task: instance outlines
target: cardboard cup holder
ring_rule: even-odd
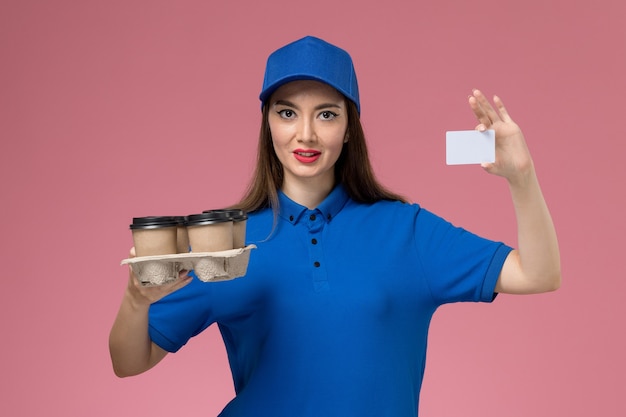
[[[242,277],[246,274],[251,250],[257,247],[252,244],[243,248],[214,252],[194,252],[164,255],[145,256],[130,258],[122,260],[121,265],[129,265],[142,283],[147,286],[156,285],[162,285],[174,281],[181,270],[193,270],[200,281],[215,282],[229,280]]]

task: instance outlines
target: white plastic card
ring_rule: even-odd
[[[475,130],[469,130],[465,131],[446,131],[446,165],[477,164],[487,162],[491,163],[495,162],[495,130],[486,130],[482,132]]]

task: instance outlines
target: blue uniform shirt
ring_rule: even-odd
[[[246,276],[230,281],[205,283],[195,279],[187,286],[152,305],[150,311],[150,336],[155,343],[171,352],[177,351],[192,337],[216,322],[224,339],[237,395],[219,416],[317,417],[324,416],[416,417],[425,361],[428,329],[432,315],[440,304],[463,301],[493,301],[496,282],[503,263],[511,248],[503,244],[487,240],[454,226],[415,204],[385,201],[369,204],[356,203],[348,197],[343,187],[339,185],[314,211],[299,205],[280,193],[280,214],[275,222],[272,210],[266,209],[249,215],[246,241],[258,246],[252,251]]]

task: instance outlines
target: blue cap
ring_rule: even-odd
[[[346,51],[316,37],[308,36],[289,44],[275,51],[268,57],[262,91],[259,97],[263,105],[275,90],[284,84],[298,80],[316,80],[330,85],[356,104],[357,109],[360,114],[360,105],[358,87],[356,75],[351,57]]]

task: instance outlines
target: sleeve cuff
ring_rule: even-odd
[[[490,264],[486,272],[481,292],[479,301],[484,302],[492,302],[496,297],[495,288],[503,266],[504,262],[513,248],[505,245],[501,244],[494,253]]]
[[[151,341],[160,347],[168,352],[173,353],[177,352],[182,346],[180,346],[170,340],[152,326],[149,326],[149,334]]]

